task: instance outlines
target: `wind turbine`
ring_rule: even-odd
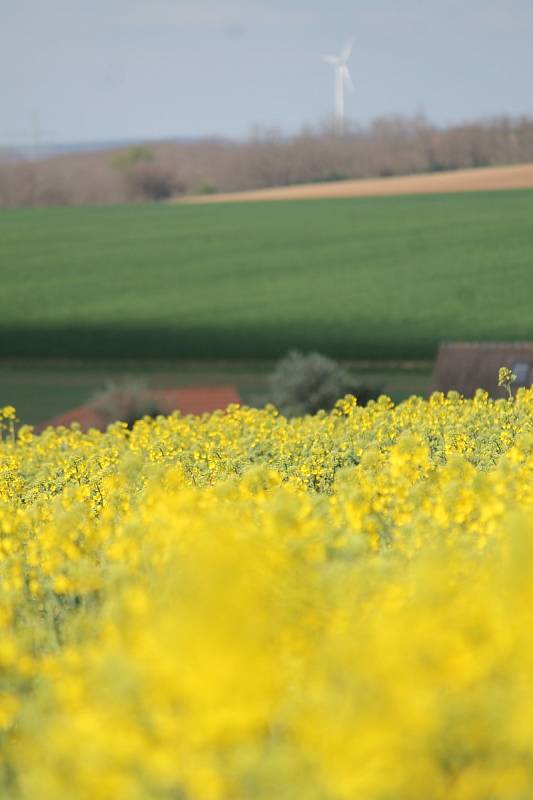
[[[353,42],[349,41],[342,50],[339,56],[322,56],[322,60],[326,63],[332,64],[335,68],[335,86],[334,90],[335,108],[335,122],[338,134],[342,134],[344,130],[344,91],[346,87],[349,91],[353,91],[353,83],[347,65],[349,59],[353,48]]]

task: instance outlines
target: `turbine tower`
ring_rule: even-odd
[[[353,48],[353,42],[350,41],[343,49],[338,56],[322,56],[322,60],[327,63],[331,64],[335,67],[334,90],[335,114],[335,124],[337,132],[341,135],[344,131],[344,91],[346,87],[349,91],[353,91],[353,83],[347,65],[349,59]]]

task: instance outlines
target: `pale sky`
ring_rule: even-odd
[[[333,69],[320,61],[320,55],[338,52],[348,38],[353,37],[354,51],[349,64],[356,91],[347,97],[347,115],[362,124],[377,116],[394,113],[413,114],[421,111],[439,124],[503,113],[533,115],[533,0],[0,0],[0,143],[29,142],[36,121],[43,141],[57,142],[220,135],[245,136],[255,125],[278,127],[288,133],[325,119],[333,112]]]

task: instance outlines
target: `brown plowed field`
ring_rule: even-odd
[[[287,200],[291,199],[336,198],[441,193],[486,191],[533,188],[533,164],[522,164],[510,166],[481,168],[427,174],[313,184],[304,184],[240,192],[181,198],[176,202],[199,203]]]

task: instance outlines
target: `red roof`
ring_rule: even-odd
[[[169,414],[176,410],[180,410],[184,414],[200,414],[224,409],[231,404],[241,404],[241,399],[235,388],[231,386],[214,386],[210,387],[194,387],[178,389],[166,389],[150,391],[150,396],[163,413]],[[50,426],[69,426],[74,422],[78,422],[83,430],[87,430],[92,427],[103,430],[106,426],[106,421],[96,407],[90,404],[86,404],[75,408],[36,426],[36,431],[40,432]]]

